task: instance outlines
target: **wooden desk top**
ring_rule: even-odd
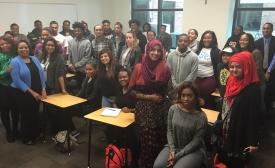
[[[209,123],[214,123],[217,119],[219,112],[217,111],[206,109],[202,108],[202,112],[203,111],[206,113],[208,120]]]
[[[66,76],[66,78],[68,78],[76,76],[75,74],[67,73]]]
[[[85,99],[83,99],[75,96],[69,95],[64,95],[63,93],[59,93],[59,94],[50,95],[45,99],[41,101],[47,103],[63,108],[64,108],[78,104],[88,101]]]
[[[210,95],[217,97],[221,97],[219,93],[216,93],[214,92]]]
[[[89,114],[84,116],[85,118],[98,121],[101,122],[125,128],[126,127],[133,123],[135,121],[134,117],[134,113],[125,113],[121,111],[119,115],[116,117],[111,117],[101,116],[100,113],[106,108],[102,108],[98,110]]]

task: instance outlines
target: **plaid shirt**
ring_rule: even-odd
[[[113,43],[111,39],[103,38],[102,41],[99,41],[95,38],[92,42],[92,50],[91,54],[92,52],[92,56],[97,62],[99,59],[99,53],[101,50],[105,48],[109,48],[114,57],[116,57],[115,45]]]
[[[40,43],[35,46],[34,55],[36,57],[38,57],[39,54],[42,53],[42,43]],[[66,49],[58,42],[56,43],[58,44],[60,51],[60,53],[64,59],[65,61],[66,57]]]

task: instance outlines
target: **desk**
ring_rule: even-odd
[[[93,120],[109,124],[120,127],[124,128],[128,126],[134,122],[135,121],[134,117],[134,113],[125,113],[121,111],[119,115],[116,117],[108,117],[99,115],[101,114],[101,112],[106,108],[102,108],[98,110],[89,114],[84,116],[86,118],[90,120],[89,125],[89,134],[88,151],[88,168],[89,168],[90,163],[90,159],[91,141],[91,136],[92,124],[92,120]],[[126,151],[126,161],[127,159],[127,149]]]
[[[216,93],[214,92],[210,95],[217,97],[221,97],[219,93]]]
[[[202,108],[202,111],[206,113],[208,120],[209,123],[214,123],[217,119],[219,112],[217,111],[206,109]]]
[[[67,73],[66,76],[66,78],[70,78],[76,76],[75,74]]]
[[[58,107],[65,108],[78,104],[88,101],[85,99],[84,99],[70,95],[65,95],[62,93],[58,93],[60,94],[48,95],[46,99],[42,100],[43,104],[43,114],[45,119],[45,112],[46,110],[45,103],[47,103]],[[46,137],[45,130],[45,120],[44,123],[44,143],[45,141],[45,135]],[[70,134],[69,130],[67,136],[68,134],[67,140],[68,138],[68,144],[70,144],[69,141],[69,132]],[[70,145],[68,145],[69,154],[70,156]]]

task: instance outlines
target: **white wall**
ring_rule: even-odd
[[[218,44],[220,49],[222,49],[227,39],[231,34],[232,25],[233,21],[233,13],[235,2],[235,0],[208,0],[206,5],[204,0],[184,0],[183,21],[183,33],[187,33],[189,29],[194,28],[198,30],[199,34],[198,40],[205,30],[211,30],[215,32],[218,40]]]

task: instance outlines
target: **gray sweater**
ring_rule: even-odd
[[[170,107],[168,115],[167,138],[168,142],[168,146],[170,150],[170,152],[175,152],[175,161],[176,161],[188,154],[195,152],[199,153],[203,158],[204,163],[206,164],[207,160],[206,153],[206,149],[204,144],[203,137],[205,135],[207,128],[207,117],[205,113],[201,111],[201,112],[194,113],[186,112],[182,111],[178,106],[178,104],[175,104]]]
[[[74,39],[69,42],[68,52],[69,66],[70,68],[73,64],[76,68],[78,72],[79,71],[83,73],[85,72],[85,66],[87,62],[91,59],[91,45],[90,40],[85,37],[81,37],[83,38],[79,40],[75,37]]]
[[[173,74],[172,80],[173,86],[173,87],[177,87],[180,84],[185,81],[189,81],[194,82],[194,81],[197,77],[198,69],[198,56],[194,52],[193,53],[189,47],[188,47],[186,52],[182,53],[179,52],[178,49],[177,49],[169,54],[166,62],[168,66],[171,70]]]

